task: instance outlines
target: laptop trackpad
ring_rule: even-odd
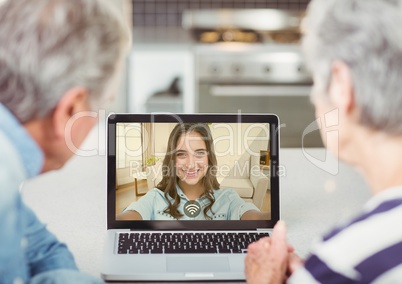
[[[221,272],[230,271],[229,262],[227,256],[203,257],[181,256],[167,256],[167,271],[170,272]]]

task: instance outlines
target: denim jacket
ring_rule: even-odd
[[[44,160],[42,152],[34,141],[16,119],[4,106],[0,103],[0,283],[38,283],[44,281],[48,283],[66,283],[67,279],[83,283],[92,283],[91,277],[86,275],[81,277],[72,255],[64,244],[58,241],[56,237],[46,229],[33,212],[23,202],[19,193],[19,189],[24,180],[34,177],[40,173]]]

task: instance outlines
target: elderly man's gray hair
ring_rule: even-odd
[[[45,116],[55,107],[62,96],[70,89],[74,87],[83,87],[89,92],[92,106],[106,99],[105,91],[110,83],[111,79],[115,75],[117,66],[129,42],[128,27],[106,0],[10,0],[0,5],[0,103],[4,104],[22,123]]]
[[[308,15],[303,24],[306,34],[303,40],[303,48],[310,66],[317,80],[316,82],[321,92],[325,92],[329,84],[331,64],[334,60],[339,60],[347,64],[351,71],[356,103],[361,111],[361,122],[365,125],[375,129],[379,129],[390,134],[402,134],[402,0],[313,0],[308,9]]]

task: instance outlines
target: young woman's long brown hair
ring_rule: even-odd
[[[213,189],[218,190],[220,185],[216,178],[217,166],[217,161],[214,149],[212,136],[208,125],[201,123],[184,123],[180,124],[177,124],[170,134],[167,147],[167,152],[163,162],[163,166],[162,171],[163,177],[160,183],[156,187],[164,192],[165,197],[169,204],[164,212],[169,214],[175,218],[180,219],[183,215],[177,210],[180,203],[180,198],[177,192],[176,187],[178,182],[178,178],[176,174],[176,150],[179,139],[184,134],[191,132],[195,132],[199,134],[205,143],[208,157],[208,168],[206,173],[202,180],[204,188],[204,194],[210,202],[210,204],[204,208],[203,212],[206,219],[210,220],[213,218],[207,214],[209,210],[213,215],[212,209],[211,209],[215,201],[213,194]],[[168,196],[174,199],[173,204],[168,197]]]

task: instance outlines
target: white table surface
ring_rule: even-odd
[[[106,161],[103,131],[95,127],[81,149],[88,150],[95,150],[100,154],[86,157],[74,156],[62,170],[51,172],[29,181],[25,182],[22,192],[25,202],[36,212],[39,217],[58,238],[67,244],[75,256],[78,265],[81,270],[99,278],[100,262],[103,248],[106,229]],[[351,168],[341,163],[337,174],[333,175],[322,170],[310,161],[300,148],[281,148],[280,164],[283,168],[284,175],[281,179],[281,218],[286,221],[288,228],[288,241],[294,245],[298,254],[306,257],[314,239],[329,229],[337,222],[345,219],[357,213],[370,196],[370,191],[362,178]],[[308,155],[316,159],[325,160],[325,149],[321,148],[306,149]],[[327,165],[336,166],[337,162],[332,156],[327,156]]]

